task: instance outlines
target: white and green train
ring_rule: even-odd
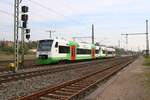
[[[111,48],[96,46],[92,44],[82,43],[78,43],[73,41],[69,41],[57,39],[46,39],[42,40],[39,40],[38,44],[37,53],[37,63],[40,64],[47,64],[56,63],[60,61],[74,61],[79,60],[94,59],[102,57],[114,57],[115,55],[115,49]]]

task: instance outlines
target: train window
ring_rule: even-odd
[[[95,53],[98,54],[99,52],[99,50],[95,50]]]
[[[102,50],[102,53],[105,54],[106,54],[106,50]]]
[[[38,46],[38,51],[50,51],[51,49],[51,45],[52,47],[53,40],[40,40]]]
[[[91,50],[87,49],[80,49],[78,48],[77,50],[77,54],[91,54]]]
[[[69,53],[70,51],[70,47],[66,46],[59,46],[59,53]]]
[[[58,46],[58,42],[56,42],[55,47],[56,49]]]
[[[112,51],[108,51],[108,54],[112,54],[113,52]]]

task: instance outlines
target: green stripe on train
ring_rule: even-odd
[[[50,57],[47,59],[38,59],[36,60],[37,64],[48,64],[57,63],[61,60],[65,60],[65,58],[63,57]]]
[[[50,64],[57,63],[62,60],[68,60],[69,62],[70,58],[70,54],[69,54],[65,57],[50,57],[47,59],[38,59],[36,60],[37,64]],[[88,59],[92,59],[92,57],[90,56],[78,56],[77,54],[76,59],[77,60],[81,60]]]

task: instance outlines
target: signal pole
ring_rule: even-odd
[[[92,44],[94,44],[94,25],[92,23]]]
[[[18,38],[19,24],[19,0],[15,0],[14,5],[14,40],[15,54],[14,53],[15,57],[14,55],[15,63],[15,72],[19,71],[18,70],[19,64],[19,55],[18,50],[19,52],[19,45],[18,47],[19,43]]]
[[[126,37],[125,36],[126,40],[126,46],[128,52],[128,35],[131,35],[129,34],[122,34],[120,35],[125,35]]]
[[[19,38],[18,40],[19,28],[23,29],[22,30],[21,38],[22,40],[22,53],[23,51],[22,56],[22,61],[24,61],[24,28],[27,28],[24,26],[26,26],[28,18],[28,15],[26,14],[22,14],[21,16],[21,20],[22,20],[24,24],[23,23],[21,28],[19,25],[19,4],[23,1],[21,0],[15,0],[14,3],[14,42],[15,54],[14,52],[15,57],[14,55],[15,64],[14,67],[15,65],[15,70],[13,71],[17,72],[19,68]],[[30,38],[29,31],[30,33],[30,29],[26,29],[26,33],[29,33],[27,34],[26,34],[26,38],[29,39]],[[28,7],[24,6],[23,8],[25,9],[21,10],[25,13],[28,12]]]
[[[49,30],[45,32],[49,32],[50,33],[50,37],[51,39],[51,34],[57,31]]]
[[[22,43],[21,48],[22,52],[21,57],[21,61],[23,67],[24,65],[24,41],[25,43],[24,38],[24,29],[25,28],[21,27],[21,38],[22,42],[20,43]]]

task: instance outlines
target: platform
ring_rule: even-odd
[[[150,68],[147,69],[146,67],[142,65],[144,60],[143,57],[139,57],[138,59],[128,66],[119,72],[111,78],[106,82],[104,84],[100,85],[98,89],[97,89],[89,95],[83,99],[86,100],[150,100],[150,92],[146,92],[146,88],[144,85],[145,79],[144,73],[147,71],[149,71],[150,73]]]

